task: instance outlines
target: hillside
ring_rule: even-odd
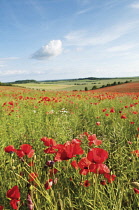
[[[139,92],[139,82],[133,82],[129,83],[126,83],[114,86],[102,88],[95,90],[93,91],[100,92],[118,92],[122,93],[129,92],[129,93],[134,92]]]

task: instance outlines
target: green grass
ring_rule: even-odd
[[[138,119],[139,115],[139,100],[138,95],[114,94],[106,94],[86,92],[48,91],[45,92],[36,90],[12,87],[10,88],[5,87],[1,90],[0,113],[0,137],[1,141],[0,156],[0,205],[4,206],[6,210],[12,209],[6,196],[6,192],[14,186],[18,186],[21,194],[19,210],[24,210],[28,209],[26,205],[26,199],[29,188],[30,188],[34,209],[41,210],[77,210],[82,209],[87,210],[91,209],[100,210],[130,210],[139,208],[138,199],[139,195],[134,193],[132,182],[139,182],[139,158],[135,154],[131,154],[132,151],[139,149],[139,142],[138,133],[139,123]],[[110,168],[110,173],[116,175],[116,179],[111,183],[102,186],[100,182],[106,178],[102,174],[98,174],[91,172],[86,175],[81,175],[78,170],[74,169],[70,164],[72,160],[79,160],[87,155],[89,148],[101,148],[109,152],[109,156],[105,163]],[[49,169],[46,165],[46,161],[53,160],[56,154],[47,154],[43,152],[47,148],[40,139],[45,136],[53,139],[59,144],[63,144],[76,138],[81,140],[81,146],[84,150],[84,154],[75,156],[71,159],[55,163],[54,167],[59,171],[50,177]],[[23,162],[15,153],[11,154],[5,152],[4,148],[9,145],[13,145],[18,150],[22,144],[28,144],[32,146],[35,151],[35,155],[31,158],[23,157]],[[93,144],[89,147],[87,137],[82,133],[87,132],[91,135],[95,133],[99,140],[102,140],[102,144],[98,146]],[[51,189],[47,190],[43,186],[49,178],[55,180],[55,184],[53,184]],[[38,177],[29,185],[29,174],[32,172],[38,173]],[[84,187],[84,180],[89,180],[90,186]],[[27,166],[30,161],[34,162],[33,166]],[[123,114],[128,118],[120,119]],[[95,122],[100,122],[99,127]],[[113,107],[114,112],[111,111]]]

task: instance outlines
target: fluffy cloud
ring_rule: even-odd
[[[131,7],[132,8],[139,9],[139,3],[134,3],[130,5]]]
[[[61,54],[63,49],[62,48],[62,41],[60,40],[51,40],[48,44],[43,46],[37,51],[32,55],[32,58],[40,60],[44,60],[49,58],[52,57],[57,56]]]

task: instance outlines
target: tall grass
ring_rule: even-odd
[[[139,195],[134,192],[134,188],[138,188],[139,176],[139,159],[138,154],[130,153],[139,149],[139,138],[138,133],[139,123],[138,119],[139,115],[139,102],[138,95],[130,94],[114,94],[107,93],[105,94],[89,92],[65,92],[39,91],[16,88],[1,88],[0,115],[1,116],[0,131],[1,146],[0,159],[0,205],[4,206],[4,209],[12,209],[6,194],[8,190],[17,185],[20,191],[20,203],[17,209],[25,210],[30,208],[27,205],[27,194],[30,193],[34,209],[41,210],[87,210],[91,209],[98,210],[118,210],[139,209],[138,197]],[[90,172],[86,175],[80,174],[80,169],[76,169],[71,166],[72,160],[80,161],[81,158],[86,156],[88,152],[92,148],[101,148],[109,152],[109,156],[105,163],[110,170],[110,173],[116,175],[115,181],[108,183],[103,174],[99,174]],[[47,166],[46,162],[50,160],[54,160],[55,154],[48,154],[43,152],[47,148],[40,139],[43,137],[52,138],[59,144],[63,144],[73,139],[77,139],[81,140],[81,146],[85,153],[67,160],[55,162],[53,168]],[[4,151],[4,148],[9,145],[13,145],[18,150],[22,144],[30,144],[36,153],[30,158],[26,156],[19,158],[15,152],[11,154]],[[85,134],[86,131],[89,135],[96,134],[98,140],[102,140],[102,144],[97,146],[93,144],[89,147],[87,137]],[[45,184],[50,179],[54,180],[51,189],[46,189]],[[33,181],[29,181],[32,172],[37,174]],[[57,169],[57,173],[52,172],[52,168]],[[101,185],[105,179],[107,184]],[[87,179],[89,184],[85,185]],[[34,163],[29,167],[30,162]]]

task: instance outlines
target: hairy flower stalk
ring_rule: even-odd
[[[27,197],[27,205],[29,210],[34,210],[34,205],[30,194],[28,192]]]

